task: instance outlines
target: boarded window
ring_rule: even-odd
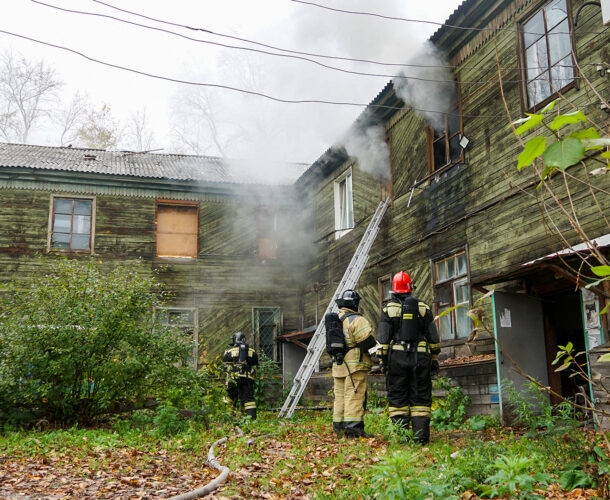
[[[51,229],[50,242],[49,248],[55,250],[71,252],[90,252],[92,247],[93,205],[93,199],[80,198],[52,197]]]
[[[337,239],[353,229],[354,225],[353,203],[352,186],[352,176],[351,169],[335,180],[334,185],[335,222],[335,234]]]
[[[471,332],[471,321],[468,315],[470,300],[468,280],[467,258],[465,252],[459,252],[434,262],[434,284],[435,302],[437,306],[437,314],[441,315],[444,311],[449,311],[439,317],[437,325],[441,336],[441,340],[452,340],[456,338],[464,338],[469,336]]]
[[[448,113],[442,115],[440,119],[434,127],[428,126],[427,130],[428,142],[429,174],[432,173],[446,166],[455,164],[463,160],[463,152],[460,142],[462,130],[461,125],[461,117],[459,103],[459,90],[457,82],[450,86],[451,103],[448,108]]]
[[[572,42],[570,32],[571,28],[566,0],[552,0],[525,22],[521,24],[523,49],[525,62],[525,73],[527,104],[528,109],[532,108],[549,100],[558,92],[574,81],[575,74],[572,56]]]
[[[199,208],[197,204],[178,204],[162,202],[158,202],[157,209],[156,244],[158,257],[196,258],[198,253],[198,218]]]
[[[276,257],[277,244],[276,235],[276,216],[268,210],[264,208],[260,208],[257,212],[257,232],[258,254],[259,257],[265,259],[275,259]]]

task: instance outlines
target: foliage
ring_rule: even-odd
[[[112,116],[110,107],[105,103],[99,110],[92,109],[88,114],[78,130],[78,136],[79,140],[85,148],[102,149],[116,148],[121,138],[122,132],[119,125]]]
[[[188,355],[191,346],[176,332],[153,322],[153,308],[161,303],[160,283],[137,268],[115,268],[110,271],[104,271],[101,262],[60,259],[41,262],[50,271],[23,283],[10,283],[0,305],[0,420],[15,419],[29,420],[43,418],[53,421],[88,423],[95,417],[111,412],[119,406],[160,394],[178,380],[182,380],[191,369],[181,368]]]
[[[604,146],[610,145],[610,138],[602,138],[594,127],[575,131],[567,135],[561,135],[558,131],[567,125],[588,122],[587,118],[580,110],[570,113],[563,114],[559,113],[548,123],[544,121],[554,108],[555,100],[538,113],[526,113],[527,117],[515,121],[512,125],[519,125],[515,132],[518,136],[541,125],[553,134],[553,140],[538,135],[528,140],[525,144],[523,152],[518,157],[518,170],[531,165],[537,157],[542,157],[544,168],[542,175],[542,181],[554,171],[558,169],[564,170],[568,167],[577,163],[584,158],[586,151],[603,149]],[[610,158],[610,152],[602,152],[601,157]]]
[[[503,385],[503,391],[506,397],[507,404],[516,419],[516,423],[525,427],[532,431],[543,429],[550,433],[561,433],[576,426],[579,422],[575,419],[572,406],[567,402],[563,402],[555,406],[551,404],[547,395],[541,390],[537,384],[531,381],[518,390],[511,381],[504,380]]]
[[[415,491],[415,487],[411,481],[407,481],[410,475],[409,472],[412,471],[419,458],[419,452],[412,450],[396,451],[388,456],[382,458],[380,462],[372,467],[375,472],[373,479],[373,486],[378,493],[380,498],[392,500],[397,499],[404,500],[414,498]]]
[[[163,436],[171,436],[176,434],[185,430],[186,426],[185,420],[181,419],[179,413],[179,409],[170,402],[168,401],[163,401],[159,407],[156,415],[153,420],[154,423],[157,427],[159,434]]]
[[[471,399],[463,393],[462,387],[452,385],[451,380],[445,377],[441,377],[434,382],[434,388],[446,391],[444,399],[435,399],[434,401],[436,408],[433,409],[431,417],[431,423],[434,428],[440,430],[448,430],[460,428],[465,418],[468,408],[471,404]]]
[[[493,497],[497,496],[510,495],[511,498],[533,498],[533,488],[536,483],[547,485],[551,478],[548,474],[531,474],[531,469],[533,469],[538,459],[536,455],[527,456],[517,455],[500,455],[495,461],[493,465],[495,472],[492,476],[488,477],[485,482],[490,484],[490,489],[486,493]]]
[[[501,423],[498,415],[473,415],[464,422],[464,427],[471,430],[476,431],[481,431],[490,428],[499,428]]]
[[[279,401],[283,394],[282,372],[278,364],[263,353],[259,354],[259,364],[256,370],[256,375],[254,393],[257,408],[264,409],[274,405]]]

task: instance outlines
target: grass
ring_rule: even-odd
[[[217,459],[233,471],[220,494],[248,497],[260,495],[276,498],[307,496],[319,498],[457,498],[466,491],[489,495],[533,498],[537,489],[558,488],[559,471],[571,467],[587,472],[588,451],[600,437],[577,428],[557,436],[551,432],[528,436],[506,429],[433,431],[430,445],[422,448],[395,434],[383,412],[368,414],[366,418],[367,430],[378,437],[371,440],[336,438],[332,432],[330,411],[300,411],[287,421],[279,421],[272,412],[261,412],[257,422],[244,421],[238,422],[246,434],[239,438],[234,425],[220,424],[207,429],[193,422],[182,423],[179,431],[174,434],[162,434],[149,417],[117,420],[103,428],[32,431],[6,431],[0,435],[0,469],[8,464],[18,473],[20,464],[51,462],[57,471],[75,461],[83,465],[75,477],[95,479],[97,474],[117,470],[116,482],[123,488],[128,488],[123,471],[127,470],[134,482],[138,477],[158,478],[149,483],[135,485],[155,497],[155,491],[161,491],[158,497],[168,496],[168,486],[181,492],[198,487],[218,473],[207,469],[205,460],[210,445],[220,437],[231,436],[229,441],[216,449]],[[56,485],[50,484],[48,490],[38,489],[39,494],[51,493]],[[0,498],[5,492],[0,481]],[[536,476],[536,481],[524,480]]]

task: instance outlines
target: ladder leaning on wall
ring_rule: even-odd
[[[360,277],[368,260],[370,250],[379,230],[380,223],[390,202],[390,197],[380,202],[334,294],[308,346],[305,357],[293,381],[292,388],[281,409],[278,418],[284,417],[290,418],[312,375],[325,348],[325,327],[324,316],[328,313],[338,311],[335,301],[345,290],[354,288]]]

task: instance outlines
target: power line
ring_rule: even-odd
[[[202,82],[196,82],[158,75],[108,62],[94,58],[74,49],[14,33],[0,29],[0,33],[19,38],[74,54],[95,63],[129,72],[143,76],[166,81],[188,85],[223,89],[232,91],[261,97],[278,102],[290,104],[320,104],[350,106],[354,107],[396,110],[405,109],[405,106],[390,106],[386,105],[337,101],[333,101],[318,99],[286,99],[259,92],[226,85]],[[459,113],[454,113],[442,111],[417,108],[408,106],[407,109],[423,113],[436,113],[449,116],[460,116]],[[462,114],[461,116],[467,118],[501,118],[505,115],[470,115]]]
[[[290,1],[336,12],[375,17],[390,20],[435,25],[441,27],[463,30],[470,31],[503,31],[513,33],[531,34],[541,36],[545,35],[547,33],[526,32],[521,30],[508,28],[499,28],[493,27],[485,28],[481,28],[453,25],[445,23],[436,22],[432,21],[390,16],[372,12],[354,11],[336,8],[313,2],[304,0],[290,0]],[[586,32],[582,31],[583,34],[601,34],[605,29],[601,32]],[[554,34],[559,34],[570,35],[570,32],[557,32]]]
[[[91,1],[115,10],[138,17],[142,17],[151,21],[194,31],[199,31],[213,35],[252,44],[286,53],[328,59],[334,59],[338,60],[394,67],[435,68],[458,69],[472,69],[482,71],[497,70],[496,66],[491,67],[479,66],[460,66],[429,64],[388,63],[366,59],[338,56],[293,50],[275,46],[240,37],[217,32],[204,28],[197,28],[183,24],[176,23],[138,13],[130,10],[124,9],[100,0],[91,0]],[[49,7],[59,8],[48,4],[44,4],[40,1],[32,0],[33,1]],[[509,70],[520,69],[516,67],[505,67],[501,70]],[[548,69],[545,67],[536,67],[532,66],[531,69]],[[371,74],[371,76],[388,76],[382,75]],[[270,54],[279,56],[280,54]]]
[[[446,80],[413,76],[409,76],[402,74],[383,74],[355,71],[328,65],[305,57],[289,54],[282,54],[246,47],[235,46],[207,40],[191,37],[174,31],[134,22],[113,16],[99,13],[81,11],[64,8],[43,2],[39,0],[30,0],[34,3],[47,7],[65,12],[104,18],[135,26],[142,28],[161,32],[199,43],[204,43],[231,49],[242,50],[259,53],[266,55],[295,59],[305,61],[322,67],[328,69],[345,73],[379,78],[412,80],[439,83],[454,83],[454,79],[446,79]],[[484,85],[489,83],[493,80],[482,80],[478,81],[460,81],[460,85]],[[411,67],[425,68],[429,68],[434,66],[412,64]],[[523,81],[521,78],[517,80],[505,80],[506,83],[519,83]],[[97,2],[100,0],[92,0]]]

